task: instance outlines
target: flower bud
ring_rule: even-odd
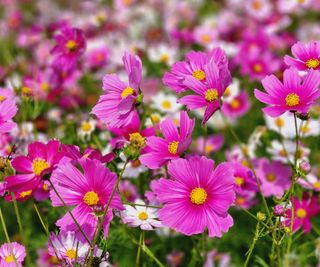
[[[299,164],[299,168],[303,173],[308,174],[311,170],[311,165],[309,164],[310,163],[304,160],[302,160]]]
[[[266,218],[266,214],[262,212],[258,212],[257,215],[258,220],[260,221],[264,221]]]
[[[275,206],[274,209],[274,214],[277,216],[283,216],[285,211],[283,206],[279,204]]]

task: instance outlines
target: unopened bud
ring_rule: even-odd
[[[266,214],[262,212],[258,212],[257,215],[258,220],[260,221],[264,221],[266,218]]]
[[[283,206],[279,204],[275,206],[274,209],[274,213],[276,216],[280,216],[284,215],[284,213],[285,211]]]
[[[311,170],[311,166],[307,161],[303,160],[299,163],[299,168],[303,173],[308,174]]]
[[[307,113],[297,113],[297,117],[302,120],[306,120],[305,121],[309,119],[310,117],[311,116]]]

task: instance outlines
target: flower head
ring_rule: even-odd
[[[219,165],[214,169],[214,162],[204,157],[191,157],[188,159],[177,159],[168,164],[168,169],[171,179],[167,179],[161,178],[157,183],[154,190],[157,196],[158,200],[165,205],[159,211],[159,217],[164,225],[174,229],[186,235],[190,235],[202,233],[207,226],[210,237],[221,237],[233,224],[232,218],[227,211],[235,199],[234,186],[233,171],[229,164],[223,163]]]
[[[142,164],[146,165],[148,168],[155,169],[160,167],[170,160],[180,157],[180,154],[184,152],[190,145],[192,141],[191,137],[194,126],[194,119],[190,119],[187,114],[188,113],[184,111],[180,113],[180,125],[179,132],[172,119],[168,118],[161,123],[161,131],[164,137],[164,138],[153,136],[147,137],[147,146],[145,150],[147,152],[140,156],[140,160]]]
[[[26,252],[25,247],[16,242],[12,242],[9,244],[10,243],[5,243],[1,246],[0,247],[0,266],[3,267],[15,267],[17,266],[22,267],[22,264],[26,255]]]
[[[317,88],[320,83],[320,72],[311,69],[302,82],[297,70],[293,68],[291,68],[284,71],[283,84],[273,75],[268,76],[262,80],[262,84],[267,93],[264,93],[256,89],[254,91],[255,97],[262,102],[268,104],[268,107],[263,108],[263,111],[268,115],[272,117],[277,117],[288,111],[304,112],[308,112],[309,108],[320,95],[320,90]]]
[[[3,98],[7,96],[3,96],[2,100],[0,100],[0,132],[1,136],[2,134],[10,132],[15,126],[16,125],[12,120],[12,118],[16,115],[17,111],[17,107],[15,101],[9,98],[7,99]],[[1,94],[0,96],[1,98]]]
[[[309,70],[313,69],[316,70],[320,70],[320,42],[318,41],[313,41],[306,44],[299,42],[298,42],[292,46],[291,51],[295,58],[291,57],[287,55],[284,58],[285,63],[289,66],[295,67],[299,70]]]

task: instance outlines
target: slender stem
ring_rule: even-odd
[[[52,188],[60,200],[63,204],[63,206],[65,209],[69,214],[75,223],[81,233],[88,243],[91,244],[90,240],[89,239],[82,229],[81,227],[75,218],[72,213],[68,208],[68,207],[64,201],[61,196],[56,189],[51,180],[52,179],[48,179],[49,182]]]
[[[10,240],[7,230],[5,222],[1,208],[0,209],[0,218],[3,230],[8,244],[10,249],[11,254],[13,257],[16,267],[19,267],[17,261],[17,260],[13,252],[13,251]]]
[[[138,250],[136,260],[136,265],[134,266],[138,267],[141,265],[139,265],[140,263],[140,258],[142,246],[143,244],[142,245],[143,237],[143,231],[141,231],[140,234],[139,242],[138,246]]]
[[[256,243],[258,239],[259,233],[260,224],[258,223],[256,227],[256,229],[254,237],[251,245],[247,253],[247,255],[244,265],[244,267],[247,267],[251,256]]]
[[[48,239],[54,251],[56,257],[59,261],[59,259],[56,249],[53,244],[52,240],[51,240],[49,231],[43,220],[41,216],[41,214],[35,202],[34,205],[33,205],[40,221],[43,228],[45,232],[48,237]]]
[[[20,233],[21,236],[24,237],[24,233],[22,225],[21,218],[18,207],[16,199],[14,193],[11,193],[12,198],[14,206],[14,209],[17,220]]]
[[[296,134],[295,138],[296,146],[295,161],[294,164],[296,169],[298,166],[297,167],[297,162],[299,155],[299,135],[297,123],[297,119],[296,112],[294,112],[294,118],[295,130]]]
[[[268,230],[269,226],[268,225],[261,221],[253,214],[248,210],[244,208],[240,207],[240,209],[256,220],[256,221],[260,223],[266,227]]]
[[[232,135],[238,144],[244,156],[248,162],[250,166],[249,167],[253,173],[255,179],[258,187],[259,192],[263,202],[263,204],[269,218],[269,221],[271,218],[271,214],[268,207],[267,203],[262,191],[261,187],[260,182],[255,171],[254,166],[251,159],[248,154],[245,150],[238,136],[233,129],[221,111],[220,110],[220,114],[225,124]]]
[[[208,131],[207,124],[205,124],[203,128],[204,130],[203,149],[203,155],[206,155],[206,147],[207,141]]]

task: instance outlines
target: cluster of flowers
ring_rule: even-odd
[[[231,216],[230,207],[249,213],[272,239],[276,247],[286,238],[289,253],[292,235],[301,229],[307,234],[313,229],[312,220],[320,211],[318,196],[320,189],[319,167],[312,166],[311,151],[303,142],[305,137],[319,136],[320,60],[320,41],[299,42],[293,37],[279,31],[290,24],[291,15],[312,7],[320,9],[317,1],[297,1],[288,5],[283,1],[254,0],[244,1],[230,0],[214,21],[209,18],[195,27],[196,13],[191,11],[194,4],[147,0],[144,6],[153,13],[161,6],[167,13],[163,27],[171,42],[166,41],[158,28],[144,28],[147,22],[154,23],[152,16],[144,18],[140,25],[130,22],[141,13],[138,1],[118,1],[114,2],[114,9],[121,13],[119,17],[109,10],[103,10],[75,26],[67,19],[53,23],[43,22],[37,27],[25,28],[21,26],[22,14],[15,10],[7,10],[9,28],[21,30],[17,43],[20,49],[30,49],[34,62],[29,71],[23,70],[24,59],[18,59],[0,73],[7,86],[0,89],[0,194],[1,201],[18,203],[33,200],[35,209],[48,236],[48,248],[39,252],[39,266],[109,266],[109,255],[101,240],[107,240],[111,227],[138,228],[142,231],[170,231],[187,236],[201,234],[220,238],[232,227],[237,218]],[[256,127],[246,144],[241,142],[233,127],[241,126],[240,122],[256,103],[256,99],[268,106],[262,108],[267,127]],[[8,240],[0,248],[0,266],[22,266],[29,246]],[[65,212],[54,223],[51,233],[44,223],[37,205],[44,203]],[[205,266],[212,266],[215,258],[228,267],[231,258],[214,250],[203,252]],[[224,152],[225,161],[210,159],[224,146],[226,133],[228,129],[237,143]],[[144,34],[146,42],[140,46],[129,42],[137,37],[122,36],[135,31],[135,26]],[[179,266],[184,255],[178,251],[173,251],[166,259],[173,266]],[[159,261],[145,245],[142,233],[139,241],[133,240],[160,266]],[[102,93],[97,100],[94,87],[102,80]],[[177,14],[190,23],[182,29],[176,18]],[[250,212],[251,207],[260,204],[262,208],[256,216]],[[178,55],[180,46],[188,48],[182,61]],[[18,82],[12,73],[14,69],[23,73]],[[265,92],[259,90],[249,91],[250,86],[260,87],[260,80]],[[98,11],[98,6],[88,3],[83,7]],[[191,48],[199,44],[206,51],[196,51]],[[285,55],[286,47],[291,47],[292,56]],[[267,133],[276,135],[264,142]],[[235,41],[232,37],[235,32],[241,35]],[[6,224],[0,208],[1,224]],[[245,12],[249,19],[237,15]],[[136,260],[139,266],[140,249]],[[109,40],[102,37],[109,32]],[[253,18],[257,25],[248,23]],[[223,18],[225,23],[217,22]]]

